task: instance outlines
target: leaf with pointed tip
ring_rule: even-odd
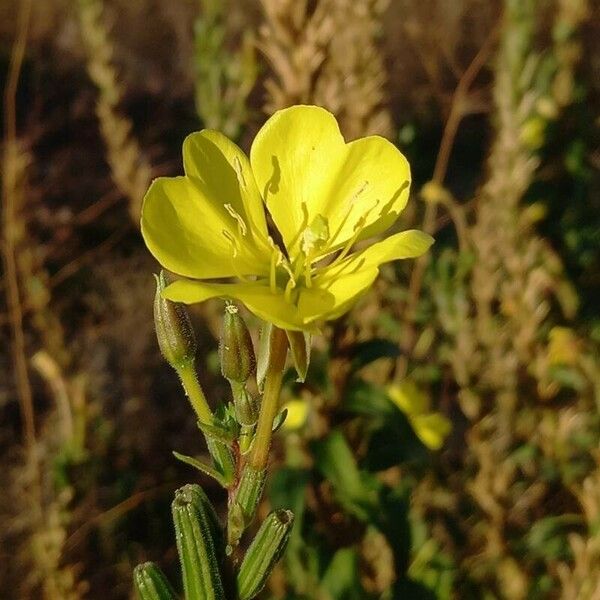
[[[216,480],[222,487],[226,488],[227,486],[223,475],[211,466],[204,463],[192,457],[173,451],[173,455],[180,461],[193,467],[210,477]]]
[[[288,412],[288,408],[284,408],[275,418],[273,421],[272,432],[275,432],[279,430],[283,425],[287,417]]]

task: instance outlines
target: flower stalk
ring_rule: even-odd
[[[273,423],[279,407],[279,400],[288,347],[288,339],[284,330],[273,326],[270,341],[270,361],[267,368],[264,386],[264,390],[253,446],[248,459],[248,465],[258,471],[265,469],[268,463],[268,458],[271,444]]]

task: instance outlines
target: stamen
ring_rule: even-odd
[[[306,202],[301,202],[301,208],[303,215],[302,222],[299,227],[297,232],[287,246],[289,248],[293,248],[308,225],[308,221],[309,217],[308,208]]]
[[[295,287],[295,282],[291,279],[287,282],[284,293],[284,297],[287,302],[291,302],[291,295],[292,291]]]
[[[312,287],[311,274],[311,264],[309,260],[306,260],[304,266],[304,274],[306,287],[308,288]]]
[[[337,238],[343,228],[346,224],[352,212],[357,200],[362,193],[366,190],[369,184],[369,180],[365,180],[361,186],[355,194],[351,198],[348,202],[348,209],[344,217],[340,223],[334,234],[330,238],[330,240],[333,241]]]
[[[338,264],[347,256],[351,249],[354,244],[358,238],[366,221],[366,215],[363,215],[358,221],[354,228],[354,233],[348,241],[340,253],[328,267],[332,267]]]
[[[224,206],[227,211],[236,221],[238,225],[238,230],[241,235],[244,236],[247,234],[247,227],[243,219],[235,210],[231,204],[225,204]]]
[[[353,206],[358,198],[365,190],[368,186],[369,184],[368,180],[365,180],[359,189],[352,197],[350,201],[350,205]]]
[[[223,229],[222,234],[230,243],[232,247],[232,259],[231,264],[236,277],[242,281],[246,282],[250,281],[247,276],[246,276],[240,272],[236,259],[239,253],[239,251],[236,238],[227,230]]]
[[[234,236],[228,231],[224,229],[222,231],[222,235],[231,243],[233,250],[233,258],[236,258],[238,254],[238,249],[237,242]]]
[[[246,182],[244,177],[241,163],[238,156],[235,156],[233,160],[234,170],[235,170],[238,181],[241,187],[246,187]]]
[[[276,272],[278,257],[277,249],[273,240],[269,235],[268,240],[272,247],[272,250],[270,258],[270,267],[269,280],[270,290],[274,295],[277,291],[276,278]]]

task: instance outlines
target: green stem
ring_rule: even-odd
[[[267,369],[264,388],[253,446],[248,461],[249,465],[258,471],[266,469],[271,442],[273,422],[279,407],[279,399],[288,346],[288,339],[284,330],[273,327],[271,342],[270,361]]]
[[[193,361],[183,363],[177,370],[185,391],[199,420],[203,423],[211,425],[214,419],[201,386],[198,380]]]

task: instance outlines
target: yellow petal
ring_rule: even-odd
[[[141,223],[142,234],[148,248],[163,267],[180,275],[197,278],[207,278],[233,276],[244,274],[262,275],[269,272],[269,257],[266,252],[263,257],[253,244],[240,234],[236,220],[228,213],[220,199],[210,195],[202,181],[185,177],[165,177],[154,180],[144,198]]]
[[[259,189],[290,253],[295,254],[298,250],[303,231],[317,219],[326,219],[330,236],[328,246],[330,250],[340,247],[353,236],[359,223],[361,227],[360,238],[381,232],[392,224],[406,204],[410,182],[410,171],[406,158],[388,141],[376,135],[345,144],[334,116],[324,109],[313,106],[296,106],[276,112],[257,134],[251,149],[250,160]]]
[[[334,278],[360,270],[369,269],[391,261],[418,257],[425,253],[435,241],[430,235],[418,230],[406,230],[390,236],[381,241],[372,244],[363,250],[354,253],[339,263],[334,262],[330,265],[319,270],[317,281]]]
[[[432,413],[424,415],[420,415],[410,418],[411,424],[416,434],[426,446],[432,450],[437,450],[441,448],[445,440],[452,428],[450,421],[446,417],[439,413]]]
[[[428,413],[430,402],[429,397],[421,390],[417,386],[411,379],[404,379],[401,383],[388,386],[386,389],[388,396],[397,407],[408,416],[413,416]]]
[[[248,227],[248,233],[266,241],[267,231],[264,207],[250,165],[249,159],[239,147],[220,132],[211,130],[204,130],[187,136],[183,144],[183,153],[184,169],[187,176],[201,180],[214,198],[220,198],[224,204],[228,203],[244,221]]]
[[[333,264],[320,270],[314,280],[315,285],[331,294],[334,299],[334,303],[326,314],[317,314],[316,309],[304,315],[307,322],[320,319],[329,320],[337,318],[349,310],[370,287],[378,275],[380,264],[394,260],[419,256],[427,250],[433,242],[431,236],[417,230],[408,230],[394,235],[363,250],[352,255],[338,264]],[[307,311],[311,307],[306,305]]]
[[[252,312],[260,318],[284,329],[295,330],[311,330],[310,326],[305,323],[303,317],[305,311],[304,306],[307,302],[322,314],[332,302],[331,296],[319,290],[301,289],[298,305],[288,302],[280,290],[275,293],[271,292],[270,288],[257,282],[235,283],[209,283],[182,279],[174,282],[165,289],[163,293],[164,297],[171,300],[188,304],[200,302],[216,297],[233,299],[242,303]]]

